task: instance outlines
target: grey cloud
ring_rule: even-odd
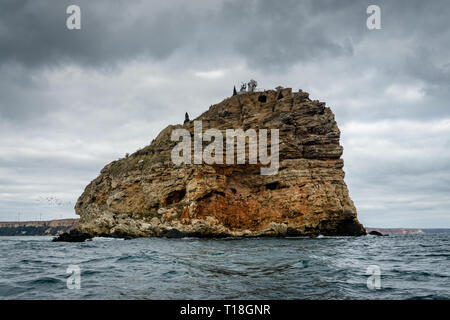
[[[239,54],[254,67],[259,67],[263,64],[269,67],[283,66],[325,55],[338,55],[351,53],[347,39],[349,35],[344,34],[336,39],[336,33],[329,34],[338,24],[348,23],[342,13],[337,20],[333,18],[333,12],[324,18],[327,23],[310,23],[322,14],[317,9],[313,11],[311,1],[288,1],[280,3],[273,1],[260,1],[245,3],[238,1],[226,1],[211,9],[200,3],[174,1],[171,7],[155,2],[148,3],[123,1],[38,1],[17,1],[9,0],[0,6],[0,17],[2,29],[0,33],[0,62],[15,61],[30,66],[53,66],[63,63],[77,63],[92,66],[109,66],[140,57],[145,56],[158,60],[165,59],[177,50],[191,46],[197,47],[196,54],[208,56],[210,52],[201,52],[202,46],[216,47],[218,51],[232,51]],[[65,27],[65,9],[70,4],[78,4],[82,9],[82,29],[78,31],[68,31]],[[338,11],[351,7],[347,1]],[[361,22],[355,19],[353,24]],[[355,29],[365,31],[362,27]]]
[[[195,16],[181,7],[177,9],[169,8],[162,8],[158,10],[158,6],[154,3],[143,6],[141,2],[134,2],[136,8],[127,1],[56,1],[52,0],[34,1],[22,1],[8,0],[0,5],[0,18],[2,29],[0,33],[0,61],[4,63],[10,61],[15,61],[28,66],[36,66],[43,65],[51,67],[66,63],[77,63],[92,66],[118,63],[144,55],[158,59],[164,59],[185,42],[195,26]],[[65,26],[67,16],[65,8],[75,3],[81,7],[82,23],[82,30],[68,31]]]
[[[45,91],[45,85],[41,82],[33,78],[28,70],[22,66],[15,63],[7,65],[0,65],[0,116],[6,119],[16,121],[24,121],[33,120],[52,108],[47,104],[41,104],[37,102],[42,100],[46,94]],[[22,94],[25,89],[28,94]]]
[[[192,49],[185,61],[197,55],[211,59],[211,54],[237,54],[254,68],[270,68],[273,73],[279,68],[283,70],[295,63],[341,56],[352,56],[361,39],[370,32],[365,28],[366,10],[369,1],[278,1],[263,0],[244,3],[236,0],[219,2],[214,6],[198,2],[171,1],[166,4],[162,2],[112,1],[20,1],[8,0],[0,6],[0,22],[3,30],[0,34],[0,62],[15,61],[30,66],[54,66],[60,63],[78,63],[95,67],[99,65],[108,67],[141,57],[148,57],[158,60],[166,59],[178,50]],[[435,1],[433,6],[428,6],[419,1],[381,1],[383,24],[387,30],[376,41],[382,43],[384,36],[401,39],[410,36],[412,30],[417,39],[413,45],[440,45],[433,37],[429,37],[429,31],[439,34],[447,32],[445,19],[435,19],[429,27],[416,17],[425,11],[432,15],[450,10],[442,1]],[[79,4],[82,9],[82,31],[68,31],[65,27],[65,8],[70,4]],[[382,53],[381,58],[389,61],[389,56]]]

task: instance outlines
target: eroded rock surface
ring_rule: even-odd
[[[136,236],[241,236],[360,235],[365,234],[364,228],[357,220],[355,207],[349,196],[344,177],[342,154],[343,150],[339,143],[340,133],[331,110],[322,102],[310,100],[307,93],[301,91],[293,93],[290,88],[279,91],[251,92],[233,96],[215,105],[196,119],[202,121],[203,129],[216,128],[223,131],[230,128],[279,129],[279,147],[280,167],[277,175],[260,175],[260,165],[174,165],[170,157],[172,148],[178,143],[170,140],[172,130],[183,127],[193,133],[193,121],[188,121],[181,125],[171,125],[164,129],[150,145],[125,158],[113,162],[105,166],[98,177],[89,184],[78,200],[75,209],[80,218],[78,230],[94,235],[117,234]]]

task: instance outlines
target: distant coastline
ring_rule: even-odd
[[[34,236],[57,235],[61,233],[68,232],[73,229],[74,229],[79,219],[55,219],[57,220],[41,221],[10,221],[0,222],[0,236]],[[377,231],[383,234],[396,235],[423,234],[450,233],[450,228],[375,228],[369,227],[365,229],[368,233],[372,231]]]
[[[366,227],[368,228],[365,228],[367,232],[368,233],[372,231],[377,231],[383,234],[394,235],[421,234],[427,234],[446,233],[450,233],[450,228],[372,228]]]
[[[71,230],[77,225],[78,219],[57,219],[59,220],[39,221],[20,221],[4,222],[0,222],[0,236],[35,236],[56,235],[62,233],[67,232]]]

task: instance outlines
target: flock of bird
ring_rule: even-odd
[[[64,201],[55,197],[45,197],[39,196],[36,200],[37,203],[42,204],[48,206],[72,206],[72,202],[70,201]]]

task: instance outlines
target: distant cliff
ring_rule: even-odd
[[[331,109],[317,100],[311,100],[305,91],[294,92],[289,88],[279,90],[267,90],[263,92],[249,92],[235,95],[213,106],[193,121],[186,120],[183,125],[171,125],[164,129],[150,145],[125,158],[110,163],[102,169],[100,175],[87,186],[77,202],[75,209],[80,218],[78,230],[92,235],[171,236],[269,236],[362,235],[366,232],[357,219],[355,206],[349,196],[344,177],[342,154],[343,149],[339,142],[340,132]],[[194,138],[194,121],[202,121],[203,131],[212,128],[224,132],[228,129],[279,129],[279,172],[274,175],[260,175],[261,164],[174,164],[171,160],[171,152],[177,143],[171,140],[171,134],[176,129],[185,129]],[[272,149],[269,141],[267,150]]]
[[[377,231],[383,234],[401,235],[416,234],[439,234],[450,233],[450,229],[440,228],[442,229],[436,228],[403,228],[365,228],[368,233],[372,231]]]
[[[8,222],[0,222],[0,236],[32,236],[55,235],[73,230],[79,219],[59,219],[61,220],[39,221]]]

